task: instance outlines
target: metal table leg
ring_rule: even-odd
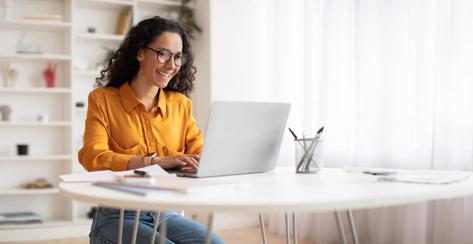
[[[160,226],[160,244],[165,244],[166,240],[167,223],[166,217],[167,213],[164,211],[162,211],[162,216],[163,220]]]
[[[121,208],[120,211],[119,230],[118,228],[118,239],[117,243],[120,244],[122,244],[123,229],[124,215],[124,208]]]
[[[296,244],[298,243],[297,235],[297,231],[296,218],[294,211],[292,214],[293,233],[293,243]]]
[[[347,242],[344,229],[342,224],[341,219],[340,213],[339,211],[335,211],[336,222],[337,224],[340,236],[341,239],[343,244],[347,244]]]
[[[347,212],[348,217],[351,229],[353,242],[354,244],[358,244],[358,240],[356,228],[354,221],[354,220],[351,209],[350,208]]]
[[[137,209],[135,213],[135,219],[133,231],[132,238],[132,242],[130,243],[135,244],[136,242],[136,241],[138,230],[140,215],[140,209]]]
[[[261,213],[258,214],[259,219],[260,227],[262,238],[263,244],[266,244],[267,242],[266,234],[265,231],[264,220]]]
[[[208,217],[207,228],[207,230],[206,234],[205,241],[206,244],[210,244],[211,242],[211,237],[213,225],[213,213],[210,213]]]
[[[153,230],[152,234],[153,232],[150,242],[150,244],[154,244],[155,239],[157,231],[157,228],[159,224],[160,213],[159,210],[156,214],[155,220],[153,226]]]

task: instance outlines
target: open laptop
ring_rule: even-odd
[[[198,170],[191,172],[180,171],[176,173],[178,176],[191,177],[205,177],[266,172],[274,169],[276,165],[284,132],[290,109],[290,104],[286,103],[239,102],[225,101],[215,101],[212,105],[206,131],[203,149]]]

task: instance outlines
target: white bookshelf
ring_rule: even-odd
[[[78,39],[82,39],[92,41],[109,41],[120,42],[124,39],[124,35],[106,34],[102,34],[100,33],[96,34],[82,33],[78,33],[80,34],[76,34],[76,36]]]
[[[45,189],[0,189],[0,196],[15,195],[38,195],[53,194],[57,194],[59,193],[59,189],[57,188],[49,188]]]
[[[47,122],[27,121],[21,121],[19,122],[0,122],[0,127],[71,127],[72,123],[69,121],[53,121]]]
[[[58,154],[54,155],[39,155],[19,156],[0,156],[0,161],[50,161],[67,160],[71,160],[72,156],[69,154]]]
[[[11,121],[0,121],[0,169],[8,173],[0,179],[0,212],[33,211],[43,217],[43,223],[16,225],[0,225],[0,243],[9,242],[87,236],[90,230],[91,220],[86,216],[91,206],[70,200],[62,196],[58,190],[59,175],[84,171],[77,160],[77,152],[81,148],[87,105],[87,96],[92,89],[99,72],[97,65],[105,60],[106,52],[103,46],[116,50],[125,36],[115,34],[116,23],[121,12],[127,8],[131,14],[131,26],[148,17],[158,15],[164,17],[168,14],[179,9],[180,1],[151,0],[0,0],[0,37],[2,41],[0,48],[0,65],[9,64],[20,73],[13,87],[4,87],[0,75],[0,105],[9,105],[13,111]],[[42,72],[48,62],[57,64],[56,86],[52,88],[46,87],[42,77]],[[17,43],[22,38],[38,43],[41,47],[41,53],[16,53]],[[54,187],[46,189],[21,189],[20,184],[32,181],[41,177],[46,178]],[[58,20],[37,20],[25,19],[29,15],[59,15],[63,17]],[[25,156],[16,155],[16,144],[29,144],[29,154]],[[79,60],[86,61],[86,67],[75,68]],[[37,116],[48,114],[47,121],[38,121]],[[5,2],[13,3],[7,14]],[[76,102],[83,102],[85,107],[75,107]],[[92,34],[89,27],[94,27]]]
[[[71,93],[71,89],[67,88],[54,88],[34,87],[0,87],[0,93],[23,94],[21,93],[41,94],[69,94]]]
[[[5,53],[0,53],[0,59],[4,59],[25,60],[48,61],[68,61],[72,60],[70,55],[52,54],[45,53],[39,54],[25,54]]]
[[[46,31],[55,30],[68,30],[72,27],[70,22],[45,21],[21,20],[0,20],[0,27],[5,29],[9,28],[13,29],[24,28],[35,30],[48,30]]]

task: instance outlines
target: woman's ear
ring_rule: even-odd
[[[140,49],[137,54],[136,58],[139,62],[143,61],[144,57],[144,53],[143,49]]]

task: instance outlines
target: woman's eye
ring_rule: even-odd
[[[164,51],[160,51],[159,53],[158,51],[158,56],[162,58],[166,58],[165,59],[169,58],[170,54],[169,52]]]

